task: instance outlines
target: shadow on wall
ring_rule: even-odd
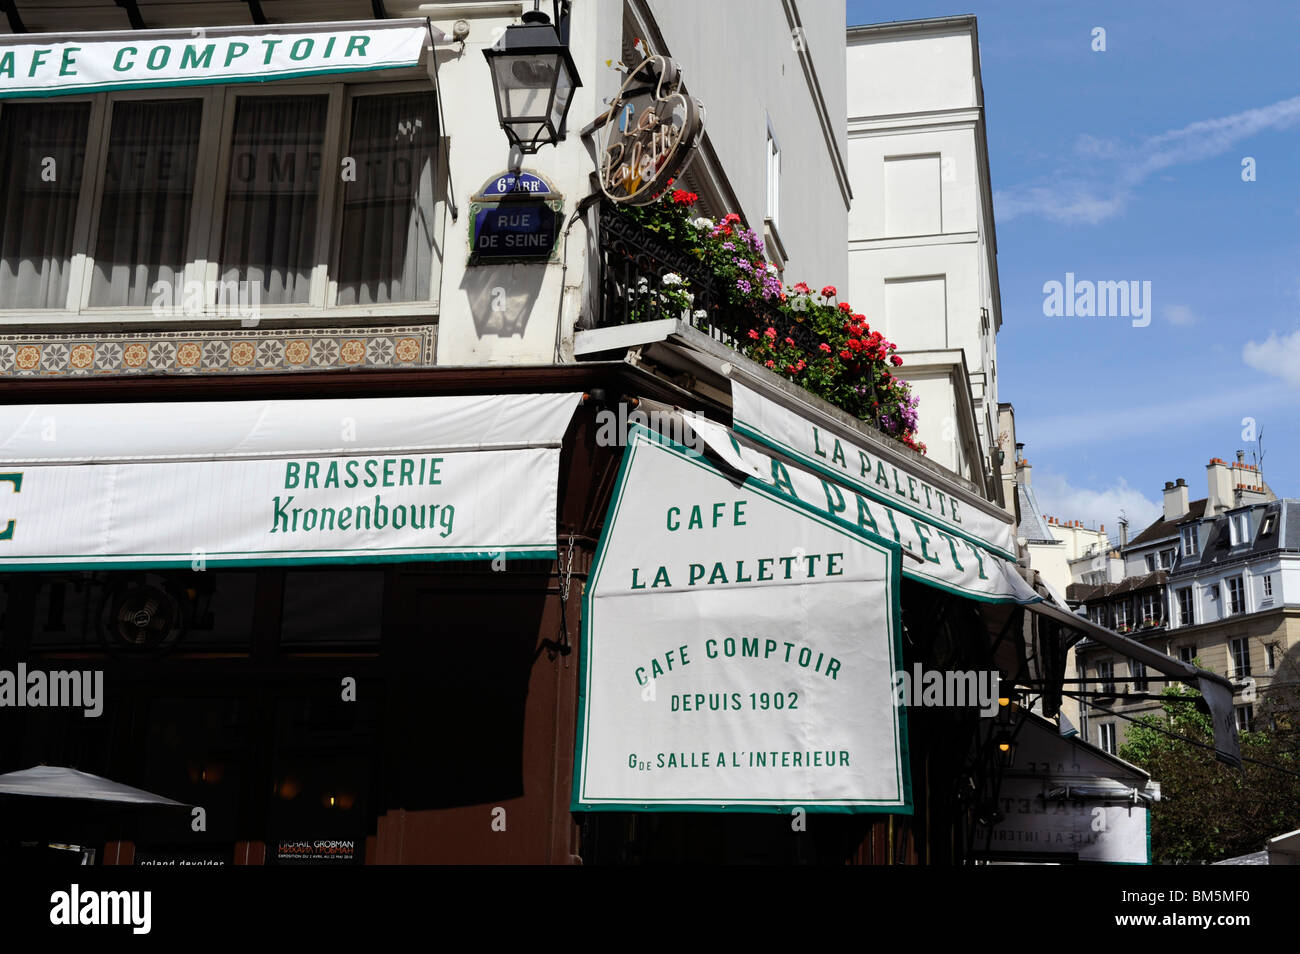
[[[468,266],[459,285],[469,305],[478,339],[492,334],[504,337],[523,336],[538,300],[542,283],[546,272],[546,263],[484,267],[480,266]]]

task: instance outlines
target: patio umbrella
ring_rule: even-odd
[[[0,775],[0,832],[21,839],[55,837],[70,841],[76,839],[107,839],[121,835],[129,823],[146,814],[168,814],[190,810],[192,806],[105,778],[66,767],[42,765]]]

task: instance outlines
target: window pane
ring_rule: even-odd
[[[81,189],[90,106],[89,102],[53,104],[5,104],[0,112],[0,217],[0,301],[6,307],[66,308],[75,221]]]
[[[358,97],[354,100],[348,156],[355,160],[356,181],[346,181],[340,247],[338,301],[340,305],[430,300],[433,244],[435,161],[438,131],[434,93],[417,92],[408,94]]]
[[[259,302],[269,304],[308,302],[317,228],[317,209],[328,96],[241,97],[236,108],[226,204],[221,282],[249,281]]]
[[[174,290],[183,279],[203,105],[200,100],[166,100],[146,102],[118,102],[113,109],[90,297],[91,306],[145,306],[160,298],[169,304],[186,300]],[[167,289],[152,290],[156,282],[165,282]]]

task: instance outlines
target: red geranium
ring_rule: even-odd
[[[851,312],[851,306],[846,302],[840,302],[837,307],[841,310],[847,312]]]
[[[903,365],[903,359],[897,355],[893,355],[890,359],[892,364],[897,367]]]
[[[679,189],[673,192],[672,199],[674,203],[681,205],[693,205],[698,199],[698,194]]]
[[[821,295],[825,298],[832,298],[836,296],[837,292],[835,286],[828,285],[821,288]]]

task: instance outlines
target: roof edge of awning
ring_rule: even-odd
[[[291,23],[241,24],[226,26],[202,26],[94,31],[86,30],[54,33],[49,32],[0,35],[0,48],[21,45],[45,45],[83,40],[106,41],[117,40],[181,39],[192,40],[215,36],[219,37],[284,33],[319,32],[379,27],[392,29],[426,27],[429,23],[428,17],[409,17],[380,20],[312,21]],[[443,35],[435,28],[435,41]]]

